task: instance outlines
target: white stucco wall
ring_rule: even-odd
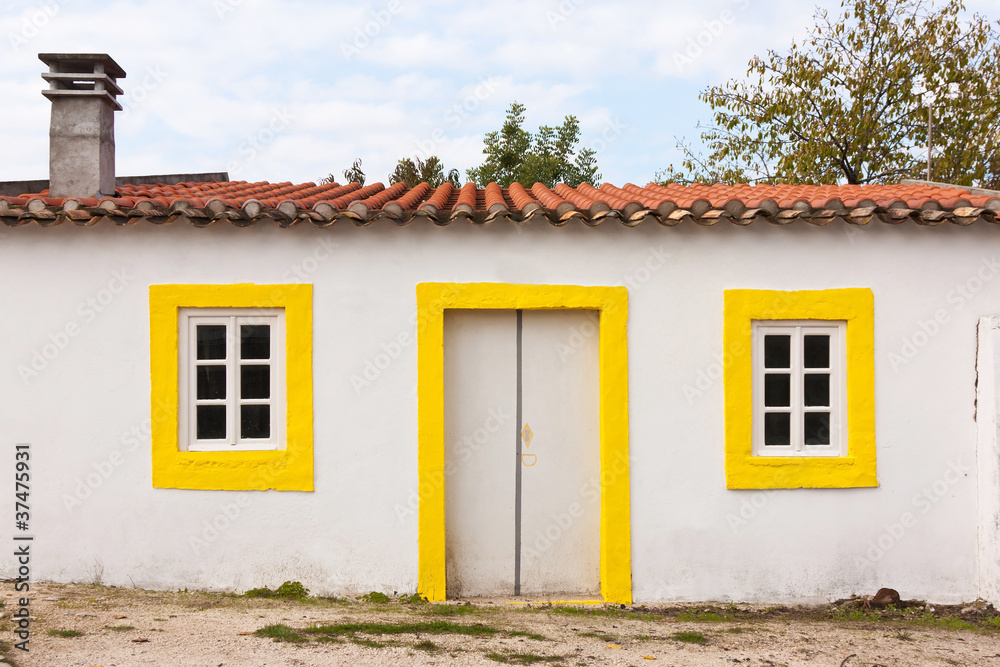
[[[342,224],[322,231],[305,224],[289,229],[163,226],[0,229],[1,453],[0,492],[13,499],[13,443],[32,444],[33,577],[61,581],[91,581],[142,587],[236,589],[300,580],[315,593],[413,592],[417,577],[416,476],[416,403],[415,284],[428,281],[629,285],[632,575],[635,601],[678,600],[807,601],[896,588],[904,597],[953,602],[977,597],[977,427],[975,419],[977,321],[1000,312],[1000,282],[994,262],[999,230],[982,224],[967,228],[876,225],[870,229],[770,225],[663,228],[652,223],[628,230],[619,226],[437,227],[419,222],[401,229],[383,222],[361,229]],[[311,282],[314,286],[315,492],[210,492],[152,489],[149,447],[149,354],[148,285],[159,283],[234,283]],[[870,286],[875,296],[876,419],[879,489],[727,491],[723,477],[722,292],[728,288],[815,289]],[[21,377],[36,353],[52,356],[32,377]],[[6,555],[0,573],[9,577],[14,562]]]

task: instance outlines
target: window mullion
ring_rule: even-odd
[[[230,335],[227,337],[231,344],[227,346],[227,378],[228,382],[227,395],[227,411],[229,434],[228,441],[230,445],[239,444],[238,419],[239,408],[238,385],[237,378],[239,369],[238,362],[239,349],[238,338],[239,333],[236,316],[231,316],[229,326]]]
[[[791,357],[790,362],[791,384],[791,445],[795,452],[799,453],[803,452],[803,407],[804,403],[803,392],[802,334],[802,326],[796,326],[793,331],[791,343]]]

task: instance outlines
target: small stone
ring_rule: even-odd
[[[886,606],[890,604],[897,604],[900,600],[900,595],[896,590],[888,588],[882,588],[877,591],[876,595],[872,598],[870,603],[874,606]]]

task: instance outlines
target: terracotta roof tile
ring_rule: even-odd
[[[893,225],[909,221],[919,224],[937,225],[947,221],[962,225],[976,221],[999,222],[1000,195],[971,193],[959,187],[939,187],[932,184],[840,186],[694,184],[689,186],[627,183],[620,187],[605,182],[598,189],[586,183],[574,188],[561,183],[550,189],[539,182],[529,187],[515,182],[507,189],[492,183],[481,189],[468,182],[457,190],[449,182],[434,188],[424,182],[411,189],[404,184],[303,184],[235,181],[227,182],[152,183],[120,186],[113,198],[51,198],[47,190],[0,198],[0,221],[11,227],[33,222],[46,227],[67,220],[86,226],[104,220],[123,226],[143,219],[156,224],[185,220],[196,226],[206,226],[225,219],[240,227],[260,221],[273,221],[284,227],[306,220],[324,228],[344,218],[363,226],[383,217],[404,225],[419,217],[428,217],[441,226],[460,219],[483,225],[502,219],[522,224],[541,217],[558,226],[577,218],[592,226],[612,218],[629,227],[650,219],[666,226],[694,223],[710,226],[725,219],[742,226],[762,219],[776,224],[805,223],[824,225],[838,219],[855,224],[866,224],[874,218]]]

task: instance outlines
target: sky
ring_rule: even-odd
[[[439,156],[447,169],[465,170],[481,163],[484,133],[500,128],[512,100],[527,105],[525,128],[560,125],[568,113],[579,118],[583,145],[595,150],[604,182],[645,184],[670,163],[680,163],[677,139],[698,142],[697,123],[711,121],[710,109],[697,98],[705,87],[745,76],[748,59],[772,49],[782,52],[808,35],[817,5],[837,14],[839,1],[704,0],[684,3],[661,0],[496,0],[492,2],[392,0],[365,2],[246,0],[175,0],[168,2],[57,0],[0,1],[0,81],[6,95],[0,111],[0,181],[47,178],[49,108],[38,53],[107,53],[125,70],[123,110],[115,115],[118,176],[228,171],[232,180],[310,182],[332,173],[343,183],[343,170],[359,157],[369,182],[386,181],[399,158]],[[994,0],[975,0],[966,6],[986,10]]]

